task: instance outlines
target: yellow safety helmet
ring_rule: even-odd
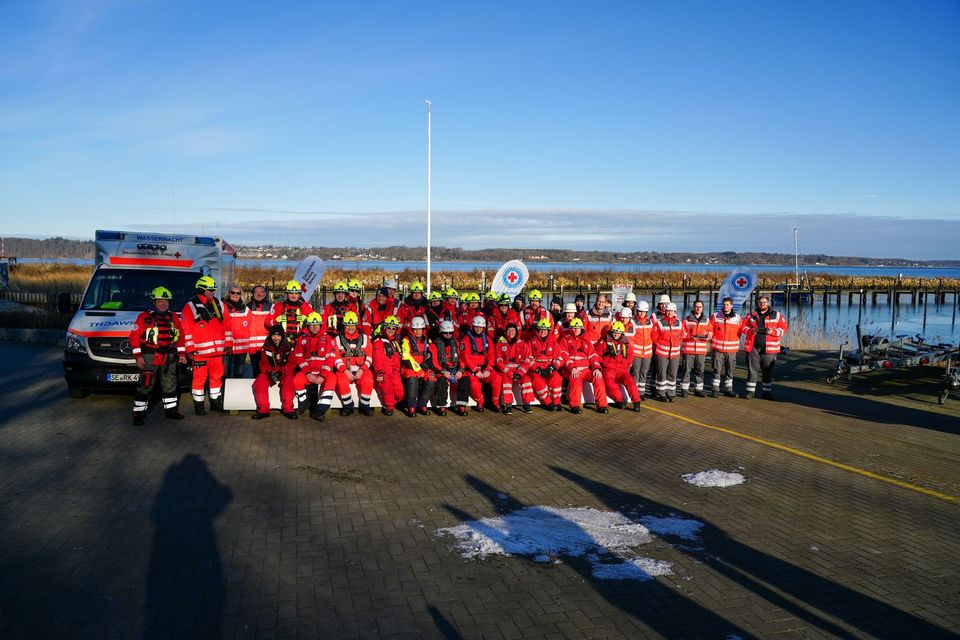
[[[216,289],[216,285],[215,281],[212,277],[208,276],[202,276],[196,281],[195,288],[199,290],[206,290],[213,291]]]
[[[530,301],[541,301],[543,297],[540,290],[535,289],[530,292],[529,297]]]
[[[413,282],[410,286],[410,293],[417,292],[421,292],[421,293],[425,291],[425,287],[423,283],[419,282]]]
[[[443,295],[440,291],[434,290],[429,294],[428,299],[431,301],[437,300],[438,301],[443,301]]]
[[[158,286],[152,290],[151,295],[151,299],[155,300],[162,299],[168,300],[172,300],[172,293],[166,288],[162,286]]]
[[[488,290],[484,295],[484,299],[487,301],[496,301],[498,296],[497,295],[493,290]]]
[[[335,283],[333,290],[336,293],[342,292],[346,293],[348,290],[348,286],[346,282],[342,281],[339,281]]]
[[[507,305],[505,306],[510,306],[512,301],[509,295],[505,293],[498,295],[497,302],[498,306]]]
[[[350,311],[346,311],[343,316],[343,321],[342,319],[344,325],[359,325],[359,318],[356,312]]]
[[[457,291],[452,287],[450,287],[446,289],[445,295],[448,299],[449,298],[459,299],[459,295]]]
[[[536,324],[536,328],[538,331],[543,330],[549,330],[552,328],[551,321],[546,318],[541,318]]]
[[[386,317],[382,323],[382,328],[400,328],[400,321],[398,317],[394,315],[391,315]]]
[[[348,283],[348,290],[352,291],[356,291],[358,292],[362,291],[363,286],[361,282],[355,278],[351,278]]]
[[[305,321],[305,325],[323,325],[323,318],[321,314],[317,312],[311,312],[307,317]]]
[[[286,284],[285,289],[287,293],[302,293],[303,291],[301,284],[295,280],[289,280]]]
[[[610,330],[612,332],[616,332],[623,333],[625,330],[625,326],[622,322],[618,321],[614,321],[611,325]]]
[[[470,302],[480,302],[481,300],[480,294],[476,292],[472,292],[469,294],[470,298]]]
[[[569,323],[569,328],[572,329],[577,328],[584,329],[584,324],[582,318],[572,318]]]

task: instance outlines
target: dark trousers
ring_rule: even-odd
[[[772,389],[772,373],[778,357],[774,354],[761,354],[755,349],[747,353],[748,373],[746,388],[747,393],[755,393],[757,382],[762,380],[762,388],[764,393],[769,393]]]
[[[706,354],[688,354],[681,355],[683,362],[683,370],[680,387],[684,390],[688,390],[693,382],[695,390],[699,391],[703,391],[704,383],[704,375],[706,359]]]
[[[228,354],[224,356],[224,378],[243,378],[243,376],[247,354]]]
[[[177,408],[179,397],[177,365],[178,365],[178,354],[159,355],[144,353],[145,366],[140,375],[140,380],[135,392],[133,412],[137,413],[144,412],[148,409],[150,396],[159,384],[165,410]]]
[[[631,372],[636,384],[641,397],[648,395],[648,379],[652,379],[650,372],[652,357],[645,358],[634,358]]]
[[[655,355],[654,358],[656,362],[656,388],[658,396],[667,396],[674,397],[676,393],[677,378],[680,362],[680,356],[672,358]]]
[[[713,351],[713,375],[712,386],[714,391],[718,394],[722,383],[725,391],[733,391],[733,378],[736,362],[736,352],[721,352]]]
[[[424,378],[411,376],[403,379],[406,406],[412,409],[423,408],[427,405],[434,393],[435,381]]]
[[[433,397],[433,407],[447,407],[451,398],[451,384],[448,378],[441,375],[436,382]],[[460,404],[467,404],[470,394],[470,380],[464,375],[456,384],[456,398],[452,398]]]

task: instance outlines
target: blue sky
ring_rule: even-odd
[[[0,11],[0,234],[87,237],[97,228],[171,228],[211,232],[235,242],[350,245],[420,244],[424,243],[426,97],[434,100],[434,242],[445,246],[536,246],[648,250],[792,250],[791,226],[799,225],[804,252],[956,259],[960,226],[960,3],[943,1],[887,2],[365,3],[361,4],[108,1],[6,2]]]

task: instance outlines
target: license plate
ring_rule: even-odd
[[[138,382],[140,379],[140,374],[136,373],[107,373],[107,382]]]

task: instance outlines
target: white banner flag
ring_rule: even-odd
[[[512,260],[504,264],[499,270],[491,282],[491,290],[498,295],[505,293],[512,298],[516,296],[523,288],[526,284],[529,278],[529,273],[525,264],[520,260]]]
[[[722,298],[729,297],[733,298],[733,305],[734,310],[739,310],[750,295],[758,283],[758,277],[756,272],[753,268],[737,267],[728,275],[721,286],[716,306],[717,311],[721,310],[722,306]]]
[[[618,311],[622,308],[626,295],[632,291],[632,286],[628,284],[612,284],[611,308],[614,312]]]
[[[304,299],[309,299],[318,287],[325,270],[325,265],[322,259],[316,256],[309,256],[302,261],[298,267],[293,279],[300,283],[302,287]]]

